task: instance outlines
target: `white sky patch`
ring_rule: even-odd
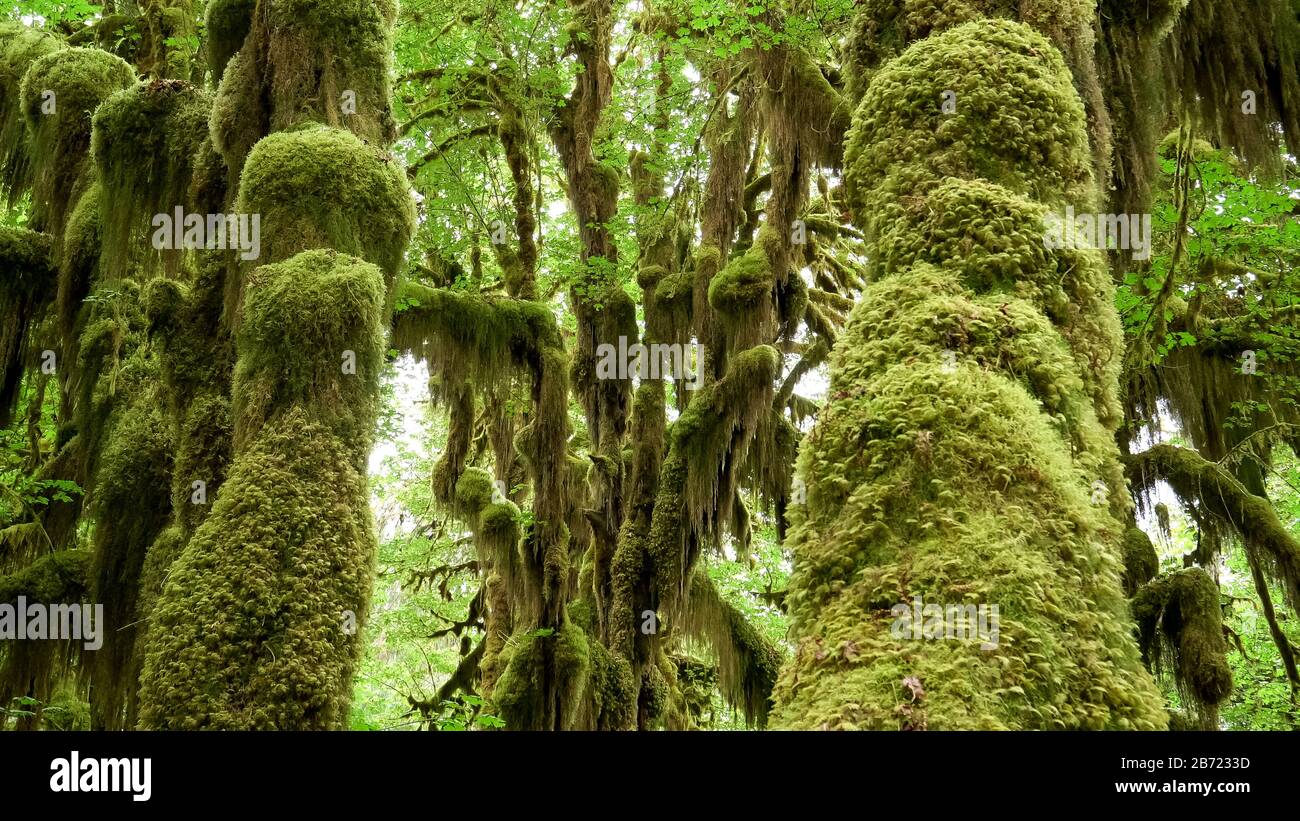
[[[371,477],[386,475],[403,469],[398,460],[403,451],[419,453],[424,449],[428,436],[428,371],[425,364],[406,354],[394,363],[394,371],[384,379],[391,381],[394,387],[393,403],[399,419],[396,438],[377,440],[369,456],[368,472]],[[400,532],[414,528],[417,519],[395,499],[382,497],[373,491],[370,496],[371,509],[382,540],[393,538]]]

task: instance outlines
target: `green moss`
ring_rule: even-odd
[[[241,49],[228,62],[218,85],[209,123],[209,130],[215,151],[222,157],[231,180],[237,181],[249,151],[270,130],[269,115],[261,99],[261,78],[258,72],[257,54],[254,50]]]
[[[376,537],[368,509],[365,469],[374,424],[383,351],[384,274],[368,262],[326,250],[313,250],[251,272],[239,330],[233,394],[234,458],[213,507],[173,562],[153,613],[141,686],[140,725],[157,728],[340,728],[345,722],[372,582]],[[153,321],[164,326],[185,302],[180,292],[155,291]],[[191,430],[190,443],[198,454],[191,465],[206,466],[221,453]],[[208,386],[203,413],[220,418],[225,407]],[[186,422],[213,424],[198,417]]]
[[[23,77],[20,94],[20,102],[30,135],[34,223],[60,234],[65,215],[74,203],[74,189],[87,163],[93,113],[112,93],[135,84],[136,76],[131,66],[116,56],[97,48],[71,48],[52,52],[38,59]]]
[[[219,82],[229,61],[242,47],[251,28],[256,0],[210,0],[206,5],[204,19],[205,41],[205,53],[208,66],[215,80]]]
[[[655,341],[671,342],[681,344],[689,342],[692,326],[695,280],[694,271],[685,270],[665,275],[657,283],[654,293],[654,313],[658,321],[653,331]]]
[[[92,283],[98,280],[101,255],[102,217],[102,191],[98,185],[92,185],[78,198],[65,226],[62,251],[58,259],[58,278],[57,301],[60,329],[66,339],[75,336],[75,326],[85,296],[89,293]]]
[[[303,406],[293,406],[239,451],[214,509],[174,561],[153,613],[141,687],[140,723],[143,728],[194,729],[339,729],[346,725],[353,673],[360,653],[360,637],[368,609],[376,541],[368,508],[365,475],[356,469],[352,445]]]
[[[492,701],[509,730],[571,730],[584,713],[583,706],[592,671],[591,649],[586,634],[575,624],[569,622],[553,632],[521,631],[511,637],[505,667],[492,692]],[[545,681],[554,682],[555,704],[545,704],[546,688],[538,685]]]
[[[43,29],[32,27],[13,21],[0,21],[0,184],[11,205],[26,191],[30,183],[26,122],[20,107],[20,85],[23,75],[37,59],[64,47],[59,39]]]
[[[636,681],[628,660],[608,650],[598,641],[591,641],[589,645],[592,665],[590,681],[590,708],[592,713],[589,728],[597,730],[626,730],[634,728],[637,691]]]
[[[714,310],[725,316],[738,317],[757,310],[763,300],[769,296],[774,286],[773,275],[768,258],[760,246],[754,246],[731,262],[711,281],[709,289],[709,301]]]
[[[134,655],[138,617],[136,606],[146,552],[171,518],[170,489],[175,431],[158,406],[158,398],[145,393],[111,421],[94,481],[95,493],[91,512],[95,519],[92,541],[94,553],[92,599],[103,604],[106,629],[103,646],[95,653],[91,665],[91,704],[97,726],[107,729],[121,729],[127,695],[135,690],[138,665]]]
[[[327,248],[362,258],[383,270],[391,293],[415,224],[414,202],[404,172],[398,163],[344,130],[315,127],[297,131],[270,135],[256,145],[244,166],[236,210],[242,214],[260,214],[262,244],[260,262],[280,262],[307,249]]]
[[[125,727],[134,728],[139,721],[139,680],[149,644],[153,612],[173,563],[183,550],[190,534],[181,526],[173,524],[163,530],[148,549],[140,576],[139,589],[136,604],[139,622],[136,626],[136,636],[133,663],[136,686],[127,693]]]
[[[48,603],[71,603],[83,601],[87,595],[89,587],[91,552],[87,550],[64,550],[48,554],[19,571],[0,577],[0,603],[15,604],[19,595],[30,601]]]
[[[1001,20],[980,20],[940,33],[907,50],[879,71],[855,113],[846,148],[846,186],[850,204],[872,236],[881,230],[881,209],[925,183],[948,177],[980,178],[1053,207],[1070,203],[1081,211],[1091,210],[1095,195],[1083,108],[1061,56],[1044,37],[1023,25]],[[945,114],[941,105],[945,91],[956,93],[956,113]],[[904,164],[898,158],[924,158],[924,163]]]
[[[362,471],[372,438],[384,348],[383,307],[383,276],[379,269],[357,258],[325,250],[311,250],[279,263],[263,266],[251,272],[237,340],[238,359],[234,375],[233,412],[236,452],[282,412],[298,405],[345,444],[357,470]]]
[[[185,410],[178,430],[171,498],[178,522],[186,534],[193,533],[207,516],[224,482],[231,458],[232,429],[229,398],[218,391],[205,391],[194,398]],[[202,481],[206,502],[195,501],[195,481]]]
[[[254,23],[241,49],[226,65],[213,114],[212,130],[216,144],[233,174],[238,174],[251,147],[262,134],[292,129],[308,121],[348,130],[374,146],[389,145],[397,135],[389,101],[392,58],[392,26],[396,16],[396,3],[365,0],[276,0],[258,5]]]
[[[914,675],[924,685],[929,728],[1158,728],[1165,724],[1158,694],[1137,660],[1120,591],[1118,551],[1090,499],[1066,444],[1023,387],[963,359],[949,372],[939,364],[902,360],[858,370],[880,343],[858,332],[847,336],[836,375],[854,372],[851,394],[828,407],[800,454],[799,472],[808,483],[807,508],[792,510],[791,545],[796,561],[787,601],[800,644],[777,689],[780,726],[886,728],[905,726],[900,691],[902,679]],[[990,652],[977,641],[924,641],[891,635],[891,606],[911,603],[915,595],[927,603],[999,606],[1001,642]]]
[[[1132,598],[1142,586],[1155,577],[1159,571],[1159,560],[1153,543],[1144,531],[1134,526],[1125,530],[1123,546],[1124,564],[1123,582],[1126,595]]]
[[[1218,588],[1208,574],[1201,568],[1188,568],[1145,584],[1133,600],[1133,612],[1138,624],[1138,635],[1144,658],[1157,673],[1170,664],[1180,692],[1199,713],[1211,713],[1231,694],[1232,676],[1227,660]]]
[[[211,99],[208,94],[181,81],[157,80],[143,83],[110,96],[94,111],[92,145],[103,195],[115,205],[108,213],[103,228],[104,258],[110,262],[106,274],[115,277],[143,262],[146,275],[159,256],[145,242],[157,226],[151,223],[155,214],[171,215],[178,206],[188,214],[197,211],[189,200],[194,164],[207,135]],[[168,274],[174,276],[178,273],[184,249],[174,249],[160,252]]]
[[[29,359],[28,337],[53,295],[54,274],[51,239],[47,235],[19,228],[0,227],[0,428],[7,427],[12,419],[18,400],[22,376]]]
[[[1069,54],[1076,46],[1091,46],[1097,3],[1087,0],[1020,2],[1016,0],[868,0],[858,7],[846,45],[846,64],[849,76],[849,88],[855,99],[860,98],[875,70],[916,42],[963,24],[987,17],[1005,18],[1026,23],[1049,37],[1058,49]],[[1129,12],[1134,6],[1121,0],[1115,5],[1124,7],[1121,14]],[[1075,66],[1076,74],[1087,70],[1087,64]],[[1163,1],[1146,5],[1154,7],[1172,4]],[[1185,0],[1173,0],[1173,4],[1181,4]]]
[[[493,500],[495,489],[493,478],[487,471],[476,467],[470,467],[463,472],[456,486],[455,497],[455,509],[463,516],[476,520],[479,515]]]

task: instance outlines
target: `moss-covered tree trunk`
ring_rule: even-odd
[[[1023,3],[1015,13],[997,3],[945,4],[859,25],[858,75],[867,79],[845,150],[850,203],[871,244],[871,280],[832,356],[830,400],[800,452],[798,469],[807,486],[806,504],[792,507],[789,543],[796,562],[788,596],[797,648],[777,688],[777,723],[808,728],[1160,728],[1167,720],[1152,679],[1140,662],[1120,581],[1122,536],[1130,502],[1112,433],[1121,419],[1116,394],[1122,342],[1107,270],[1097,251],[1045,247],[1045,218],[1070,206],[1083,214],[1099,207],[1087,118],[1075,86],[1087,87],[1091,61],[1063,60],[1059,48],[1093,26],[1093,3]],[[956,616],[982,608],[996,619],[996,633]],[[981,13],[1020,19],[979,19]]]
[[[208,322],[199,331],[233,337],[235,358],[229,405],[230,463],[210,513],[199,521],[182,516],[168,553],[151,572],[158,581],[144,654],[139,711],[141,726],[164,728],[344,728],[372,583],[375,538],[366,489],[366,465],[377,413],[385,330],[414,213],[404,174],[381,148],[394,138],[388,88],[395,6],[372,1],[263,0],[255,5],[215,0],[209,5],[210,36],[230,39],[209,43],[210,71],[222,79],[212,108],[210,144],[204,150],[231,211],[260,218],[260,255],[231,254],[207,260],[217,277],[201,278],[192,299],[204,299]],[[186,469],[201,470],[216,443],[204,443],[203,404],[179,422],[192,447]],[[160,295],[154,323],[170,329],[170,352],[199,340],[176,338],[195,322],[167,324],[179,312],[160,307],[188,301]],[[219,395],[211,395],[212,410],[222,416]],[[179,475],[181,488],[200,476]]]

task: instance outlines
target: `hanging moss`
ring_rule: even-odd
[[[746,620],[743,614],[721,597],[703,568],[697,568],[692,577],[684,627],[687,633],[708,642],[718,659],[716,674],[721,693],[728,703],[741,712],[749,725],[764,728],[767,723],[771,696],[783,658],[780,651]]]
[[[87,164],[93,111],[110,95],[135,83],[135,73],[131,66],[116,56],[97,48],[71,48],[52,52],[38,59],[23,77],[20,96],[22,110],[30,135],[30,151],[33,186],[33,222],[57,235],[61,233],[65,215],[74,203],[74,189]]]
[[[272,128],[278,130],[300,122],[311,105],[320,107],[311,113],[313,119],[349,128],[360,137],[376,144],[388,144],[396,135],[389,102],[389,77],[391,72],[392,28],[398,12],[394,0],[278,0],[260,7],[268,33],[267,49],[271,65],[270,94],[273,107]],[[348,115],[341,108],[341,95],[346,91],[355,92],[356,112]]]
[[[1157,2],[1135,4],[1122,0],[1103,0],[1099,3],[1097,55],[1100,76],[1112,121],[1114,146],[1109,209],[1114,213],[1147,213],[1150,208],[1150,185],[1159,170],[1153,149],[1158,136],[1157,130],[1168,124],[1163,115],[1168,106],[1162,75],[1167,73],[1161,45],[1188,0],[1161,0]]]
[[[539,366],[543,350],[561,345],[555,317],[549,306],[540,302],[484,297],[447,289],[433,289],[411,282],[402,282],[398,300],[402,308],[394,319],[391,345],[425,360],[450,382],[468,379],[480,384],[499,378],[512,366],[523,369]]]
[[[245,215],[260,215],[261,243],[259,262],[280,262],[307,249],[326,248],[363,258],[382,269],[391,295],[415,222],[414,204],[405,175],[396,160],[345,131],[314,126],[300,131],[273,134],[260,141],[250,154],[242,174],[236,212]]]
[[[89,293],[92,283],[98,280],[102,245],[101,190],[98,185],[90,185],[78,199],[68,218],[64,231],[62,252],[58,257],[58,276],[57,301],[60,332],[65,340],[76,337],[76,323],[85,296]],[[66,359],[75,361],[75,356],[65,355]]]
[[[1144,659],[1157,673],[1170,666],[1180,692],[1201,717],[1207,729],[1217,729],[1217,708],[1232,692],[1232,674],[1227,661],[1218,588],[1202,568],[1188,568],[1145,584],[1133,601],[1133,611],[1138,623],[1138,636]]]
[[[20,85],[23,75],[37,59],[64,47],[59,39],[43,29],[12,21],[0,21],[0,185],[11,206],[26,192],[30,183],[26,121],[20,106]]]
[[[1129,458],[1127,468],[1130,481],[1141,496],[1149,499],[1158,482],[1167,482],[1183,500],[1196,500],[1218,527],[1235,533],[1264,559],[1263,567],[1280,582],[1292,607],[1300,603],[1300,545],[1280,519],[1268,499],[1251,493],[1233,476],[1219,464],[1208,461],[1192,449],[1166,444],[1159,444]]]
[[[91,666],[91,704],[97,728],[122,729],[126,699],[135,689],[139,666],[134,656],[138,619],[136,606],[146,552],[171,518],[170,485],[175,432],[160,409],[157,397],[146,393],[112,421],[97,472],[92,513],[96,521],[93,532],[92,600],[104,605],[105,628],[103,645],[94,655]]]
[[[37,641],[6,642],[0,648],[3,658],[0,667],[0,703],[11,704],[15,698],[29,696],[45,701],[50,698],[59,679],[65,677],[82,655],[84,641]],[[29,602],[74,604],[86,602],[88,597],[90,552],[82,550],[61,550],[46,555],[19,571],[0,577],[0,604],[15,605],[20,595]],[[37,721],[28,721],[24,728],[35,729]]]
[[[504,671],[493,688],[492,701],[509,730],[570,730],[583,714],[582,706],[592,674],[591,648],[586,634],[575,624],[569,622],[553,632],[521,631],[512,636]],[[546,689],[537,685],[544,681],[554,681],[557,703],[545,704]]]
[[[51,549],[51,541],[40,521],[10,523],[0,530],[0,570],[7,573],[22,568]]]
[[[208,66],[215,81],[219,82],[229,61],[242,47],[251,28],[256,0],[210,0],[206,5],[204,20],[205,42],[205,54]]]
[[[1249,161],[1275,174],[1281,171],[1275,125],[1281,123],[1283,138],[1293,153],[1300,144],[1300,45],[1300,26],[1293,4],[1284,0],[1244,0],[1229,4],[1203,0],[1192,0],[1178,17],[1164,45],[1167,70],[1162,75],[1172,79],[1171,96],[1181,97],[1182,108],[1196,112],[1198,121],[1227,145],[1239,150]],[[1243,94],[1253,92],[1254,109],[1247,113]]]
[[[155,80],[139,84],[108,97],[94,113],[91,148],[98,168],[98,180],[105,197],[114,204],[103,224],[103,255],[110,262],[105,273],[112,277],[122,276],[133,262],[151,263],[161,256],[168,275],[176,276],[185,249],[164,250],[156,254],[149,249],[149,240],[157,227],[152,221],[156,214],[172,215],[178,206],[186,214],[196,212],[189,198],[196,157],[206,138],[211,99],[207,93],[178,80]]]
[[[432,483],[433,497],[441,504],[448,505],[452,503],[455,490],[468,458],[476,422],[474,395],[469,383],[462,382],[449,389],[448,406],[448,430],[446,444],[434,468]]]
[[[671,428],[669,450],[662,467],[646,551],[653,563],[653,581],[660,618],[672,618],[684,603],[692,567],[703,545],[714,544],[731,520],[731,506],[749,446],[753,442],[759,423],[766,418],[781,360],[774,348],[758,345],[734,357],[725,377],[700,389]]]
[[[28,358],[28,335],[54,296],[54,271],[52,259],[52,244],[48,235],[18,228],[0,227],[0,428],[8,427],[16,409],[22,377]]]
[[[530,591],[528,570],[524,566],[519,549],[522,532],[519,507],[511,501],[498,499],[495,484],[490,473],[478,467],[469,467],[463,472],[455,489],[452,510],[470,526],[481,567],[494,578],[501,591],[507,594],[507,606],[521,607],[530,604],[529,596],[538,592],[534,586]]]

